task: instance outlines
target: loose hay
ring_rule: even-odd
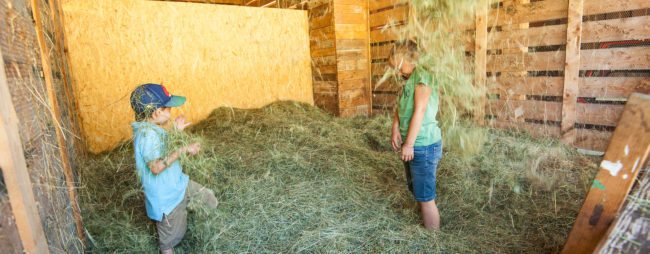
[[[441,232],[429,232],[423,229],[413,200],[405,185],[403,165],[388,144],[390,119],[386,117],[343,119],[333,117],[312,106],[290,102],[280,102],[255,110],[219,108],[207,119],[190,129],[191,137],[175,138],[176,145],[197,138],[203,140],[203,151],[196,158],[184,158],[184,169],[192,179],[214,190],[220,201],[218,209],[208,211],[199,204],[190,204],[196,210],[190,213],[188,233],[176,250],[188,253],[234,253],[321,252],[325,253],[358,252],[411,253],[418,251],[460,253],[480,252],[519,253],[546,253],[559,251],[576,215],[583,198],[597,167],[594,162],[552,141],[536,140],[517,134],[491,130],[481,152],[471,160],[464,159],[457,153],[445,152],[439,168],[438,189],[442,223]],[[80,194],[85,224],[92,241],[89,251],[151,253],[156,251],[155,225],[146,217],[142,192],[135,173],[132,146],[129,142],[110,152],[87,158],[79,162]]]

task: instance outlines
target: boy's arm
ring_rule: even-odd
[[[162,172],[171,164],[178,160],[182,154],[190,153],[188,154],[193,155],[198,153],[200,149],[200,145],[197,141],[191,144],[180,148],[164,157],[147,162],[147,165],[153,174],[156,175]]]
[[[173,152],[162,158],[150,161],[147,164],[149,168],[154,175],[156,175],[160,173],[166,169],[169,165],[173,163],[179,158],[182,153],[185,153],[186,148],[184,147]]]
[[[411,119],[406,139],[403,146],[403,150],[402,159],[406,161],[410,161],[413,157],[413,147],[419,131],[426,111],[429,98],[432,92],[432,88],[422,84],[416,86],[414,94],[414,108],[413,115]],[[404,150],[404,148],[407,148],[406,155]]]

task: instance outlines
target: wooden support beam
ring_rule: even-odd
[[[650,152],[650,95],[635,93],[630,96],[623,114],[613,135],[605,154],[598,173],[590,189],[562,251],[563,254],[582,253],[591,253],[595,248],[610,226],[629,192],[640,170],[647,162]]]
[[[49,253],[49,251],[34,196],[31,181],[28,172],[24,155],[22,144],[18,130],[18,119],[14,108],[5,73],[4,61],[0,61],[0,167],[2,171],[13,214],[21,240],[23,249],[25,253]],[[0,60],[3,59],[1,49],[0,51]]]
[[[576,136],[576,128],[575,130],[577,98],[579,91],[580,52],[582,29],[582,23],[584,0],[570,0],[568,8],[567,40],[566,47],[566,53],[564,75],[563,102],[561,128],[562,141],[567,144],[571,145],[575,142]]]
[[[487,54],[487,23],[488,5],[488,1],[481,1],[477,10],[475,24],[476,22],[475,45],[475,57],[474,61],[475,67],[474,79],[476,88],[477,86],[482,90],[486,90],[486,84],[487,76],[486,78]],[[479,124],[484,124],[484,116],[485,114],[484,109],[487,102],[483,95],[480,102],[482,106],[479,106],[479,112],[475,112],[475,119]]]
[[[60,111],[58,102],[53,84],[53,76],[47,47],[42,26],[43,22],[38,4],[38,0],[31,0],[31,8],[35,24],[35,31],[40,51],[41,63],[45,80],[45,85],[48,97],[50,114],[54,123],[58,147],[59,154],[62,166],[62,170],[65,178],[68,195],[78,237],[82,242],[85,241],[85,234],[83,229],[81,213],[77,200],[74,177],[70,163],[66,139],[62,128]]]

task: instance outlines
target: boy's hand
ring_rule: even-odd
[[[182,131],[188,126],[192,123],[190,122],[186,122],[185,116],[181,115],[174,120],[173,124],[176,130],[181,131]]]
[[[187,146],[183,147],[183,151],[190,154],[191,155],[195,155],[199,153],[200,149],[200,144],[197,142],[195,142]]]
[[[414,150],[413,146],[405,145],[403,145],[401,151],[401,159],[405,162],[411,161],[413,159],[414,155]]]
[[[397,129],[396,131],[393,127],[391,138],[391,143],[392,147],[395,152],[398,152],[400,148],[402,145],[402,139],[401,135]]]

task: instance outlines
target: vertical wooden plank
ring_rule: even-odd
[[[366,37],[367,55],[367,78],[368,82],[367,91],[367,96],[369,104],[368,109],[368,116],[373,116],[373,107],[372,103],[373,99],[372,90],[372,58],[371,54],[370,35],[370,0],[366,0],[366,13],[367,39]]]
[[[79,206],[77,202],[77,197],[74,182],[74,177],[70,163],[66,140],[62,129],[60,111],[53,84],[53,76],[47,48],[42,25],[43,23],[37,0],[31,0],[31,7],[35,25],[35,31],[40,50],[41,60],[50,109],[50,113],[55,125],[55,131],[57,139],[58,148],[66,184],[69,199],[76,227],[77,235],[82,242],[85,240],[85,236],[82,223],[82,219]]]
[[[582,21],[584,0],[569,0],[567,31],[566,55],[564,75],[563,104],[562,110],[561,133],[563,142],[571,145],[575,142],[576,136],[576,131],[574,127],[576,122],[576,112],[577,98],[579,91],[580,52],[582,29]]]
[[[485,87],[487,78],[486,76],[487,54],[487,23],[488,5],[488,1],[481,1],[476,12],[475,50],[475,68],[474,79],[476,87]],[[476,112],[475,119],[479,124],[484,124],[485,109],[486,100],[484,95],[481,100],[482,106],[479,107],[479,112]]]
[[[27,253],[49,253],[40,218],[36,205],[28,172],[18,129],[18,119],[13,104],[6,77],[5,70],[4,61],[0,61],[0,167],[3,173],[4,179],[13,213],[24,251]],[[0,60],[3,59],[1,49],[0,51]]]
[[[602,161],[600,165],[600,169],[595,179],[564,246],[562,253],[568,254],[577,253],[591,253],[595,248],[610,226],[634,183],[638,174],[650,155],[650,95],[634,93],[630,97]]]

